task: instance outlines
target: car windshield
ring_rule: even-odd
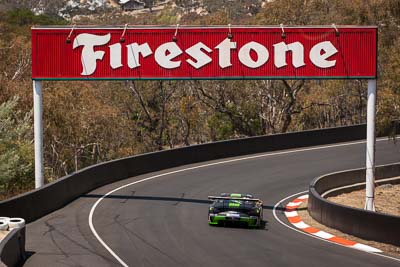
[[[250,209],[256,206],[256,202],[255,201],[241,200],[233,200],[225,199],[223,200],[216,200],[214,205],[216,208],[231,209]]]

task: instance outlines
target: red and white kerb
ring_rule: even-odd
[[[373,247],[359,243],[339,237],[333,235],[310,226],[303,222],[297,211],[298,207],[305,201],[308,199],[308,195],[303,195],[293,200],[287,204],[284,212],[288,220],[292,225],[301,230],[307,233],[329,241],[335,243],[348,247],[368,252],[377,253],[381,253],[382,251]]]

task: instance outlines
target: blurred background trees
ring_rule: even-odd
[[[118,81],[44,82],[44,131],[46,180],[50,181],[87,166],[100,162],[140,153],[185,146],[213,141],[260,135],[365,123],[366,117],[367,83],[361,80],[347,81],[280,81],[257,80],[253,81]],[[2,0],[0,4],[0,188],[3,198],[33,188],[33,125],[31,116],[32,100],[30,27],[35,24],[159,24],[224,25],[230,24],[259,25],[327,25],[334,24],[377,25],[379,30],[378,87],[378,120],[380,127],[386,127],[391,121],[400,117],[400,0],[359,0],[355,1],[333,0],[277,0],[272,2],[257,0],[229,0],[219,1],[203,0],[151,1],[152,12],[147,11],[123,13],[118,9],[108,7],[84,11],[86,16],[72,16],[66,20],[60,10],[69,10],[65,6],[67,1],[14,1]],[[73,14],[79,13],[75,7]]]
[[[24,113],[17,108],[19,100],[18,97],[14,97],[9,100],[0,104],[0,194],[5,198],[22,192],[30,188],[34,171],[33,158],[32,133],[31,129],[32,125],[31,112]]]

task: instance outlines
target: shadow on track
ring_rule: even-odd
[[[98,199],[103,197],[106,199],[110,199],[121,200],[121,203],[126,203],[127,200],[137,200],[156,201],[160,201],[175,202],[174,205],[176,205],[182,202],[187,203],[191,203],[209,205],[213,202],[209,200],[201,199],[184,198],[184,192],[181,197],[166,197],[146,196],[134,195],[135,191],[132,191],[132,195],[111,195],[105,196],[98,194],[87,194],[80,197],[87,198],[91,198]],[[249,228],[242,224],[234,223],[226,223],[222,225],[216,225],[212,227],[220,227],[220,226],[232,228],[243,228],[263,230],[268,230],[267,226],[269,221],[263,220],[261,224],[260,228]],[[263,209],[272,210],[274,206],[267,205],[263,205]],[[278,211],[279,210],[285,211],[285,208],[278,207]]]
[[[263,219],[260,226],[258,227],[249,227],[246,223],[230,222],[226,222],[216,225],[210,225],[210,227],[214,227],[219,228],[217,227],[226,228],[236,228],[252,230],[261,230],[268,231],[268,221],[264,219]]]
[[[126,195],[109,195],[104,197],[104,195],[96,194],[87,194],[80,197],[85,198],[93,198],[98,199],[103,197],[106,199],[129,200],[138,200],[155,201],[159,201],[178,202],[176,203],[182,202],[187,203],[204,204],[209,205],[213,202],[212,201],[203,199],[197,199],[178,197],[164,197],[154,196]],[[273,206],[269,205],[263,205],[263,209],[266,210],[273,210]],[[278,207],[275,209],[283,211],[286,209],[283,207]]]

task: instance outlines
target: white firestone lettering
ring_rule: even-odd
[[[121,67],[123,66],[122,63],[121,50],[121,46],[120,42],[109,46],[110,52],[110,65],[112,69],[116,69]]]
[[[200,42],[184,51],[190,56],[196,60],[196,61],[191,60],[193,59],[187,59],[186,61],[195,68],[198,69],[202,67],[211,62],[212,62],[212,58],[202,51],[203,50],[204,50],[209,53],[213,52],[210,48],[201,42]]]
[[[319,43],[312,47],[310,51],[310,59],[315,66],[322,68],[328,68],[332,67],[336,65],[336,60],[326,60],[330,57],[336,54],[338,51],[334,45],[329,41],[325,41]]]
[[[152,51],[148,44],[149,43],[146,43],[139,45],[137,43],[133,43],[128,45],[127,44],[128,58],[128,66],[132,69],[141,66],[140,61],[140,53],[144,58],[152,54]]]
[[[96,64],[97,60],[102,60],[105,53],[104,51],[94,51],[94,46],[99,46],[107,44],[111,38],[111,34],[107,34],[103,36],[96,35],[92,34],[84,33],[80,34],[74,39],[73,48],[74,49],[80,46],[83,46],[81,57],[81,60],[83,68],[81,75],[89,75],[93,74],[96,69]]]
[[[240,62],[250,68],[257,68],[261,66],[267,62],[269,58],[269,53],[266,47],[256,42],[252,41],[244,45],[239,51],[239,58]],[[251,50],[255,51],[257,55],[257,60],[255,61],[251,58],[250,54]]]
[[[232,66],[231,61],[231,50],[237,48],[236,43],[237,42],[230,42],[232,41],[228,38],[227,38],[223,41],[217,46],[215,48],[219,50],[219,66],[222,68],[226,68]]]
[[[155,52],[155,59],[158,64],[162,67],[167,69],[171,69],[179,67],[181,65],[181,61],[173,61],[171,60],[182,54],[183,52],[178,45],[174,42],[169,42],[164,44],[163,44],[158,47]]]
[[[95,51],[94,47],[108,44],[111,38],[111,34],[101,35],[83,33],[76,36],[73,43],[73,49],[83,46],[81,54],[81,59],[83,70],[81,74],[86,76],[94,73],[96,69],[98,60],[102,60],[106,51]],[[274,64],[276,68],[281,68],[288,65],[286,60],[288,52],[292,51],[292,64],[296,69],[306,65],[304,59],[305,55],[303,43],[295,42],[288,44],[281,42],[273,45],[274,49]],[[257,42],[252,41],[245,44],[239,49],[238,56],[239,61],[244,65],[250,68],[257,68],[267,63],[270,57],[268,49],[263,45]],[[172,69],[180,67],[182,62],[176,58],[183,53],[182,49],[174,42],[167,42],[159,46],[154,53],[154,59],[159,66],[166,69]],[[329,41],[324,41],[314,45],[309,52],[309,57],[311,61],[316,67],[323,68],[330,68],[336,66],[336,59],[328,59],[338,52],[337,48]],[[185,59],[187,63],[196,69],[199,69],[213,61],[208,53],[213,53],[212,49],[202,42],[198,42],[185,50],[185,53],[192,58]],[[129,68],[133,69],[141,66],[140,61],[140,57],[145,58],[153,54],[153,52],[148,43],[144,43],[140,45],[137,43],[126,44],[127,52],[127,63]],[[214,48],[218,49],[219,65],[222,69],[232,66],[231,60],[232,56],[231,54],[233,49],[237,49],[237,43],[226,38]],[[109,45],[110,60],[109,64],[112,69],[123,67],[122,60],[122,49],[120,43]],[[256,52],[257,58],[255,61],[251,56],[252,51]]]
[[[284,43],[286,42],[281,42],[277,44],[272,45],[274,46],[274,63],[277,68],[281,68],[282,67],[287,66],[286,57],[286,55],[288,51],[292,51],[292,63],[295,68],[299,68],[300,67],[305,66],[304,57],[304,47],[300,42],[296,42],[289,44]]]

